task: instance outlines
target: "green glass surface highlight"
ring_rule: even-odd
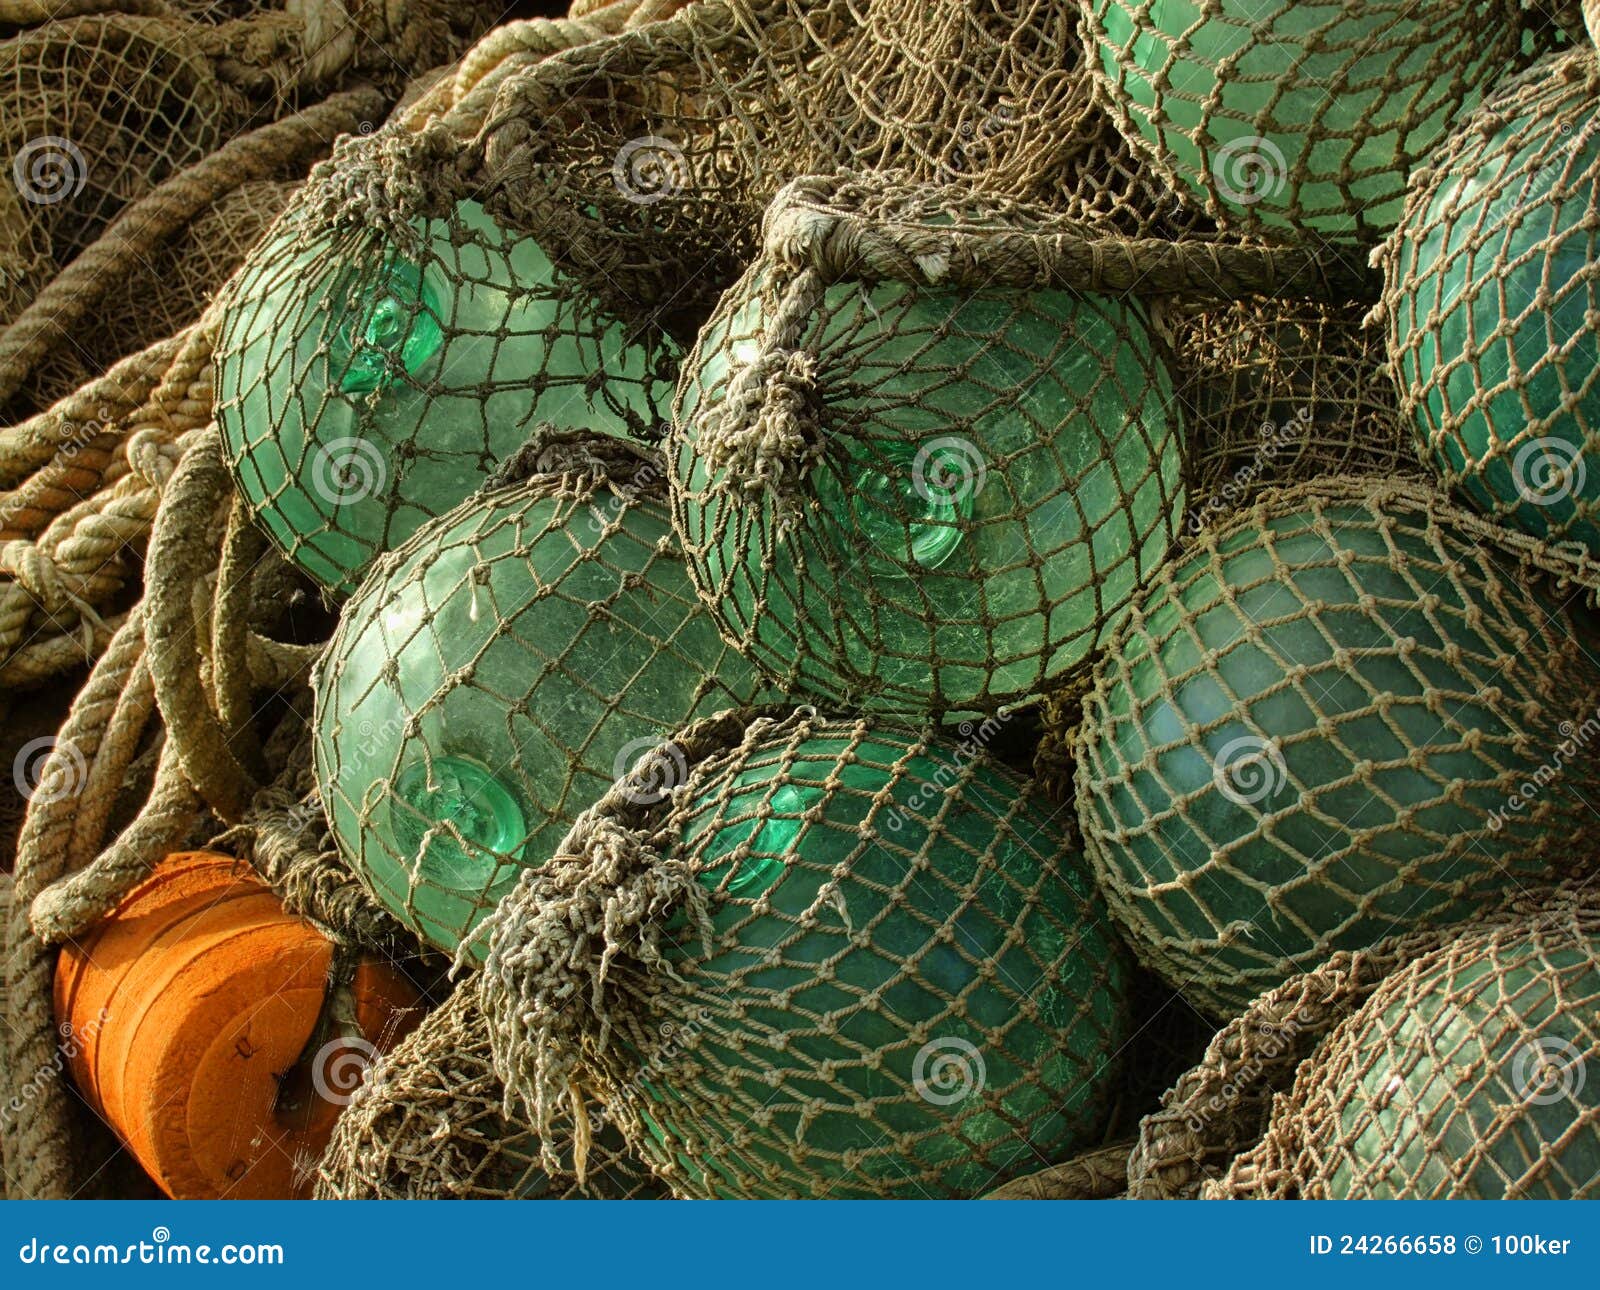
[[[513,882],[520,867],[542,864],[573,822],[635,759],[644,741],[665,738],[687,721],[755,698],[756,682],[749,666],[725,646],[697,602],[661,504],[602,491],[582,500],[526,485],[477,499],[426,525],[350,599],[317,676],[315,761],[319,785],[340,850],[402,922],[441,949],[453,951]]]
[[[1219,988],[1229,970],[1253,973],[1237,1004],[1314,962],[1318,948],[1360,948],[1403,929],[1464,919],[1483,905],[1483,882],[1537,881],[1545,866],[1531,858],[1542,825],[1507,810],[1509,788],[1538,772],[1551,750],[1525,738],[1519,751],[1503,715],[1519,679],[1494,665],[1513,648],[1503,616],[1512,611],[1535,632],[1542,617],[1562,614],[1530,587],[1523,607],[1510,611],[1439,572],[1440,552],[1407,528],[1379,529],[1366,507],[1325,506],[1331,541],[1302,513],[1274,517],[1267,522],[1282,575],[1258,532],[1244,527],[1220,540],[1218,568],[1205,551],[1175,566],[1172,583],[1154,588],[1142,606],[1145,626],[1122,642],[1113,678],[1094,708],[1093,792],[1085,794],[1080,770],[1079,804],[1098,862],[1136,893],[1137,917],[1168,942],[1199,942],[1168,970]],[[1281,770],[1264,760],[1241,773],[1232,797],[1218,783],[1218,769],[1265,738],[1275,743]],[[1342,852],[1338,863],[1309,879],[1307,861]],[[1475,844],[1455,855],[1438,840],[1468,834]],[[1566,792],[1560,779],[1541,791],[1548,803]],[[1420,604],[1415,581],[1427,586],[1436,606]],[[1397,556],[1409,562],[1411,578],[1388,565]],[[1501,596],[1520,581],[1506,569]],[[1531,663],[1519,683],[1531,688],[1536,673]]]
[[[720,1194],[738,1195],[737,1176],[778,1170],[822,1171],[815,1194],[838,1198],[871,1195],[933,1165],[942,1180],[934,1195],[963,1196],[982,1190],[1008,1161],[1055,1159],[1096,1138],[1128,1030],[1128,966],[1080,856],[1036,803],[1018,804],[1019,782],[982,766],[959,792],[943,788],[961,768],[963,755],[935,744],[904,762],[904,776],[891,782],[890,765],[909,754],[899,737],[869,738],[841,765],[849,739],[820,735],[795,744],[791,782],[781,785],[777,762],[725,771],[700,787],[681,845],[705,866],[699,881],[722,892],[711,913],[717,939],[707,960],[687,923],[668,957],[684,975],[690,1015],[698,1002],[731,1024],[712,1023],[686,1046],[699,1077],[693,1088],[678,1087],[673,1068],[653,1069],[644,1086],[658,1151],[674,1151],[685,1136],[704,1145],[678,1161]],[[981,1054],[984,1088],[1004,1091],[993,1105],[976,1095],[940,1105],[914,1092],[918,1044],[907,1039],[917,1027]],[[881,1148],[888,1132],[920,1135],[909,1159]],[[935,874],[908,879],[913,854],[933,856]],[[849,1169],[810,1153],[853,1151],[862,1157]],[[802,914],[814,907],[827,913],[796,938]],[[997,823],[1008,817],[1012,827],[996,845]],[[1018,1018],[1023,995],[1038,1012]],[[980,869],[979,854],[993,845],[994,858]],[[887,794],[868,825],[875,793]],[[925,1195],[908,1182],[903,1195]]]
[[[1594,1124],[1593,1060],[1595,1023],[1591,1005],[1600,989],[1599,946],[1550,948],[1528,943],[1519,962],[1515,947],[1503,947],[1490,959],[1439,967],[1408,1008],[1400,1001],[1366,1018],[1346,1041],[1359,1079],[1336,1124],[1342,1146],[1326,1185],[1331,1199],[1429,1197],[1451,1191],[1478,1199],[1499,1199],[1543,1157],[1555,1164],[1519,1188],[1519,1199],[1568,1199],[1600,1175],[1600,1131]],[[1590,1016],[1576,1015],[1563,1003],[1567,999],[1590,1000]],[[1508,1105],[1516,1108],[1508,1131]]]
[[[974,711],[1029,692],[1081,662],[1126,609],[1141,575],[1162,558],[1183,514],[1181,426],[1168,375],[1136,306],[1060,293],[919,292],[898,284],[829,287],[805,347],[818,355],[823,455],[802,481],[805,505],[800,523],[783,534],[770,575],[759,566],[777,518],[769,510],[737,517],[717,539],[729,506],[695,443],[696,416],[719,406],[734,375],[751,361],[768,320],[759,293],[748,280],[708,327],[680,390],[678,471],[687,515],[686,539],[698,549],[704,585],[721,588],[723,620],[749,627],[757,658],[776,675],[787,676],[799,658],[801,687],[827,698],[876,711],[927,711],[935,687],[947,711]]]
[[[391,829],[403,854],[419,854],[429,847],[430,875],[439,885],[459,890],[482,890],[491,882],[502,859],[517,861],[529,832],[515,790],[487,768],[465,758],[445,756],[430,759],[424,756],[408,764],[396,779],[390,811]],[[446,829],[436,840],[428,835],[437,829]],[[460,835],[462,843],[455,842],[451,831]]]
[[[1341,0],[1225,0],[1216,8],[1191,0],[1092,0],[1100,37],[1099,58],[1107,76],[1118,79],[1133,122],[1145,139],[1165,154],[1189,187],[1204,196],[1209,172],[1223,206],[1284,228],[1299,223],[1335,237],[1395,225],[1402,213],[1406,175],[1403,154],[1422,158],[1500,72],[1513,49],[1504,37],[1486,35],[1479,49],[1464,42],[1465,16],[1436,7],[1428,13],[1408,12],[1401,4],[1352,6]],[[1496,5],[1482,0],[1464,6],[1479,31],[1496,32]],[[1302,167],[1307,177],[1298,183],[1290,176]]]
[[[1587,426],[1600,427],[1600,342],[1591,323],[1596,293],[1588,279],[1597,251],[1589,211],[1600,166],[1600,141],[1592,112],[1541,117],[1538,103],[1512,116],[1443,183],[1410,227],[1403,260],[1418,276],[1414,293],[1391,310],[1403,382],[1423,392],[1416,415],[1423,441],[1432,444],[1436,462],[1468,500],[1535,536],[1575,539],[1600,554],[1600,460]],[[1575,91],[1557,85],[1551,98],[1571,97]],[[1453,419],[1453,432],[1434,433]]]
[[[452,219],[415,220],[416,245],[391,246],[371,234],[310,234],[291,224],[252,252],[231,289],[218,348],[217,420],[237,483],[262,527],[291,559],[326,588],[347,595],[375,555],[398,545],[422,524],[463,500],[498,462],[523,444],[536,423],[620,435],[658,425],[672,389],[662,370],[666,341],[649,353],[638,330],[604,314],[554,267],[536,240],[503,232],[475,202],[459,203]]]

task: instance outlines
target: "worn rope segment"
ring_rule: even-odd
[[[91,673],[62,728],[39,781],[45,791],[34,793],[19,842],[6,944],[6,985],[8,1067],[32,1080],[39,1071],[28,1114],[4,1123],[9,1184],[23,1197],[60,1199],[72,1194],[74,1100],[56,1069],[58,1035],[51,1002],[54,952],[35,936],[29,920],[34,898],[70,872],[76,819],[84,805],[74,790],[81,786],[91,760],[97,758],[128,681],[138,668],[145,652],[142,620],[137,615],[119,630]]]
[[[583,1182],[573,1174],[570,1158],[560,1172],[547,1173],[534,1129],[525,1118],[504,1112],[505,1091],[493,1068],[488,1029],[477,1002],[476,983],[469,977],[398,1047],[384,1058],[381,1078],[367,1082],[344,1112],[319,1168],[317,1194],[321,1199],[642,1199],[662,1195],[662,1188],[628,1150],[613,1126],[600,1127],[590,1145]],[[570,1138],[570,1129],[557,1125],[558,1136]]]
[[[1128,1159],[1131,1143],[1118,1143],[1091,1152],[1011,1182],[988,1193],[984,1199],[1005,1200],[1088,1200],[1111,1199],[1124,1193],[1127,1187]]]

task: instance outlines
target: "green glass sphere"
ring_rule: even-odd
[[[1077,742],[1077,802],[1087,850],[1120,922],[1165,980],[1222,1016],[1238,1012],[1256,995],[1337,950],[1359,948],[1413,927],[1463,921],[1510,882],[1546,878],[1562,843],[1581,835],[1591,789],[1578,724],[1600,698],[1600,680],[1560,602],[1448,520],[1348,501],[1298,502],[1286,493],[1271,512],[1243,513],[1195,551],[1162,570],[1098,669]]]
[[[1351,1023],[1317,1082],[1321,1091],[1308,1110],[1308,1128],[1327,1171],[1315,1194],[1337,1199],[1377,1198],[1570,1199],[1600,1194],[1600,1088],[1593,1075],[1600,1043],[1600,944],[1553,944],[1543,936],[1496,944],[1492,953],[1440,953],[1404,973],[1405,988],[1388,988]]]
[[[1600,555],[1600,346],[1593,321],[1600,304],[1593,206],[1600,197],[1600,117],[1585,83],[1562,73],[1581,69],[1586,52],[1543,65],[1486,106],[1487,121],[1474,120],[1439,158],[1389,252],[1387,301],[1391,351],[1422,441],[1444,480],[1469,502],[1535,536],[1576,539]]]
[[[308,230],[291,218],[254,252],[230,285],[218,343],[216,417],[238,486],[262,527],[292,560],[327,589],[348,595],[374,556],[396,546],[420,526],[462,500],[541,423],[621,435],[657,427],[670,395],[671,344],[654,332],[599,313],[573,282],[556,270],[536,240],[502,231],[475,202],[460,202],[452,217],[412,221],[413,239],[400,246],[375,234]]]
[[[752,700],[757,686],[751,668],[725,646],[698,605],[660,503],[600,489],[574,490],[546,478],[479,498],[424,526],[401,550],[381,563],[348,603],[317,675],[315,762],[322,797],[339,848],[402,922],[436,946],[453,952],[526,866],[542,864],[580,811],[592,803],[640,752],[689,720]]]
[[[1139,579],[1163,558],[1183,511],[1181,427],[1168,375],[1137,304],[1058,292],[928,291],[897,284],[836,284],[826,290],[797,348],[816,361],[810,407],[817,449],[787,498],[745,493],[708,451],[707,429],[729,412],[731,386],[757,361],[771,327],[773,300],[757,270],[727,296],[684,370],[676,420],[672,512],[695,578],[728,636],[745,643],[758,665],[793,689],[876,712],[985,712],[1030,695],[1082,662],[1126,610]]]
[[[709,946],[680,917],[666,953],[683,984],[674,988],[669,1056],[649,1063],[640,1075],[646,1156],[674,1168],[674,1186],[700,1196],[964,1197],[1098,1140],[1114,1091],[1129,1027],[1129,966],[1076,849],[1031,789],[963,747],[918,741],[887,729],[862,734],[839,722],[837,731],[762,743],[693,782],[686,805],[675,809],[678,851],[713,895]]]
[[[1514,7],[1500,0],[1166,0],[1092,0],[1087,13],[1088,38],[1106,100],[1129,135],[1142,141],[1183,184],[1224,215],[1339,238],[1366,237],[1392,227],[1400,217],[1407,174],[1520,53],[1520,27]]]

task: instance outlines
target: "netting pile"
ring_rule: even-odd
[[[1506,84],[1447,141],[1413,179],[1404,221],[1385,251],[1385,306],[1391,360],[1405,407],[1432,468],[1469,504],[1535,535],[1572,539],[1600,551],[1600,468],[1595,455],[1600,429],[1600,354],[1592,325],[1600,292],[1595,226],[1600,193],[1600,124],[1595,107],[1600,78],[1592,48],[1550,58]]]
[[[386,1056],[343,1113],[319,1170],[317,1196],[327,1199],[642,1199],[662,1195],[662,1188],[628,1152],[615,1128],[598,1117],[587,1150],[585,1179],[579,1183],[567,1158],[561,1172],[547,1174],[539,1142],[529,1124],[506,1118],[504,1088],[493,1070],[487,1029],[477,1003],[475,982],[464,982],[413,1034]],[[571,1142],[571,1125],[558,1122],[553,1128],[560,1141]]]
[[[1264,996],[1217,1037],[1202,1062],[1180,1080],[1146,1124],[1130,1160],[1133,1195],[1274,1198],[1563,1199],[1593,1197],[1600,1164],[1600,1104],[1584,1072],[1600,1049],[1597,1027],[1596,915],[1592,890],[1572,887],[1521,892],[1513,906],[1455,934],[1417,932],[1354,954],[1340,954]]]
[[[1564,594],[1541,576],[1536,552],[1499,548],[1493,530],[1424,488],[1357,477],[1268,491],[1253,505],[1204,530],[1153,578],[1096,671],[1077,744],[1077,807],[1088,853],[1134,946],[1166,980],[1222,1017],[1336,949],[1357,948],[1410,927],[1463,920],[1507,883],[1547,879],[1588,829],[1600,673]]]
[[[480,983],[498,1072],[546,1138],[559,1114],[587,1121],[589,1091],[674,1193],[705,1196],[968,1196],[1092,1143],[1109,1109],[1126,1028],[1127,966],[1071,842],[1021,782],[972,752],[883,723],[830,720],[801,711],[784,718],[719,718],[652,750],[576,826],[555,858],[527,873],[493,916],[489,959]]]

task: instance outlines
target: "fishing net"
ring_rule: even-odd
[[[1339,949],[1359,947],[1410,928],[1463,920],[1508,882],[1544,880],[1587,826],[1594,735],[1600,734],[1600,675],[1584,646],[1577,589],[1558,582],[1595,569],[1499,531],[1415,484],[1335,477],[1268,493],[1196,539],[1156,574],[1098,666],[1077,737],[1077,805],[1087,853],[1137,952],[1174,987],[1220,1016],[1237,1014],[1256,994]]]
[[[74,318],[56,318],[56,330],[70,333],[70,341],[52,346],[30,370],[12,405],[34,410],[45,410],[111,367],[119,359],[181,331],[199,319],[211,295],[224,284],[285,205],[295,185],[286,180],[264,179],[246,183],[220,198],[170,241],[155,247],[139,273],[109,279],[103,298],[87,309],[89,326],[74,327]]]
[[[1264,995],[1218,1036],[1201,1063],[1174,1087],[1161,1111],[1147,1118],[1131,1160],[1130,1183],[1134,1196],[1234,1198],[1578,1198],[1593,1195],[1600,1168],[1600,1110],[1582,1072],[1597,1052],[1595,942],[1600,933],[1592,893],[1576,887],[1524,892],[1467,928],[1414,933],[1355,953],[1337,952],[1326,963]]]
[[[580,1183],[567,1156],[559,1173],[547,1173],[533,1127],[507,1115],[503,1087],[493,1068],[487,1027],[477,1004],[476,983],[468,977],[421,1026],[384,1059],[342,1115],[319,1169],[317,1196],[322,1199],[640,1199],[661,1196],[662,1188],[628,1151],[615,1127],[597,1119],[588,1148],[586,1177]],[[559,1141],[571,1141],[571,1124],[555,1125]]]
[[[424,211],[404,185],[405,167],[386,167],[384,145],[406,142],[393,133],[373,141],[349,140],[315,175],[232,282],[221,306],[215,411],[236,477],[259,522],[288,556],[325,586],[348,594],[372,559],[463,498],[542,424],[645,438],[660,432],[678,346],[644,309],[622,314],[599,303],[582,278],[564,271],[560,243],[510,234],[469,198]],[[441,134],[433,134],[433,146],[451,147]]]
[[[1404,222],[1385,252],[1385,297],[1390,354],[1406,410],[1434,470],[1468,503],[1535,535],[1570,538],[1600,550],[1600,469],[1591,469],[1600,430],[1600,361],[1592,321],[1600,286],[1593,225],[1600,192],[1600,145],[1594,103],[1600,79],[1592,46],[1546,60],[1508,83],[1446,142],[1413,181]]]
[[[1325,304],[1312,301],[1252,300],[1184,312],[1174,323],[1174,348],[1183,371],[1180,393],[1190,422],[1191,493],[1184,534],[1190,535],[1225,511],[1247,502],[1261,488],[1329,474],[1367,474],[1387,478],[1424,473],[1384,363],[1382,340],[1361,325],[1364,306]]]
[[[581,1144],[591,1095],[675,1195],[754,1197],[972,1196],[1094,1143],[1108,1113],[1127,1027],[1128,966],[1072,844],[1022,782],[988,762],[979,743],[964,747],[883,724],[821,718],[803,710],[781,718],[726,713],[650,750],[576,826],[554,858],[524,876],[492,917],[489,962],[479,981],[498,1073],[531,1116],[553,1166],[557,1116],[570,1115]]]
[[[1198,0],[1158,5],[1146,0],[1094,0],[1083,7],[1083,37],[1097,95],[1143,162],[1223,225],[1250,232],[1376,242],[1399,219],[1408,171],[1424,162],[1459,114],[1475,105],[1498,77],[1525,64],[1531,53],[1553,48],[1563,37],[1541,14],[1524,16],[1515,0],[1425,0],[1340,0],[1310,5],[1281,0],[1253,6],[1234,0]]]
[[[1159,332],[1141,299],[1124,293],[1232,295],[1311,278],[1309,261],[1250,249],[1124,241],[1043,211],[957,189],[912,188],[879,177],[796,180],[767,212],[763,254],[724,299],[684,365],[670,456],[674,520],[698,586],[727,636],[787,687],[877,711],[984,711],[1029,696],[1086,660],[1127,608],[1137,585],[1164,556],[1183,522],[1183,426]]]
[[[758,686],[752,669],[722,641],[696,601],[661,498],[665,475],[657,457],[636,446],[595,436],[547,440],[519,458],[525,481],[485,493],[419,531],[411,543],[380,563],[346,607],[317,678],[316,774],[334,831],[347,860],[406,926],[452,953],[511,886],[523,866],[537,866],[554,852],[570,825],[638,755],[687,721],[754,700]]]

